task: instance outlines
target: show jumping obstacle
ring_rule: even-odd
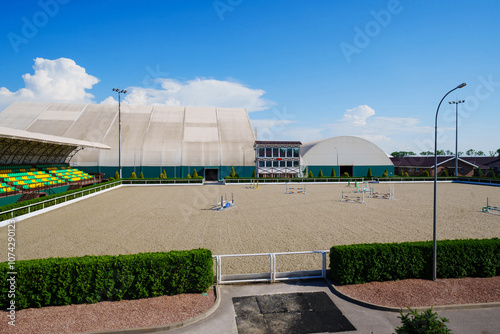
[[[224,195],[226,196],[220,196],[220,202],[218,202],[218,195],[216,198],[216,205],[211,209],[214,210],[221,211],[226,209],[231,208],[235,206],[234,200],[233,193],[231,193],[231,201],[228,201],[227,198],[227,194]]]
[[[301,194],[306,194],[306,186],[304,185],[301,187],[293,187],[293,188],[288,186],[288,183],[286,183],[286,194],[296,194],[294,193]]]
[[[369,197],[372,198],[389,199],[389,200],[394,199],[395,199],[394,194],[394,188],[392,187],[390,187],[390,189],[389,193],[383,193],[375,192],[374,193],[373,188],[371,188]]]
[[[342,197],[341,202],[352,202],[361,204],[365,204],[364,197],[364,192],[361,193],[361,196],[358,196],[344,195],[343,189],[342,191]]]
[[[487,204],[486,206],[482,208],[482,212],[491,213],[490,211],[495,211],[500,212],[500,207],[495,206],[491,206],[489,205],[489,201],[487,197]]]
[[[250,189],[259,189],[259,181],[256,181],[252,180],[250,187]]]

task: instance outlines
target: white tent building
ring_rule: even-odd
[[[129,177],[132,172],[143,172],[146,177],[157,177],[164,169],[169,177],[184,177],[196,168],[198,173],[208,179],[220,179],[229,174],[231,167],[235,167],[237,173],[241,176],[250,176],[254,169],[254,146],[255,139],[247,112],[242,108],[211,108],[167,106],[142,106],[121,104],[121,162],[124,177]],[[16,102],[0,113],[0,125],[9,128],[99,143],[109,146],[112,150],[87,149],[78,153],[72,158],[71,163],[81,169],[90,172],[101,172],[112,176],[119,168],[119,120],[118,105],[53,103]]]

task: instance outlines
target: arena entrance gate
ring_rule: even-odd
[[[208,181],[218,181],[219,179],[219,173],[218,169],[214,168],[205,168],[205,180]]]

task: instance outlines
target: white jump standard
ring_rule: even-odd
[[[364,197],[364,192],[361,193],[361,196],[356,196],[344,195],[343,189],[342,191],[342,197],[341,202],[352,202],[361,204],[365,204]]]
[[[288,183],[286,183],[286,190],[285,194],[296,194],[294,193],[301,194],[306,194],[306,187],[304,183],[302,186],[303,187],[289,187]]]

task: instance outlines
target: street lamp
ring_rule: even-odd
[[[450,104],[455,104],[456,106],[456,138],[455,157],[455,177],[458,177],[458,104],[463,103],[466,101],[464,100],[460,100],[456,101],[447,102]]]
[[[126,90],[122,90],[117,88],[113,88],[112,90],[118,93],[119,105],[119,175],[121,179],[122,177],[122,173],[121,154],[121,94],[126,94],[127,92]]]
[[[433,275],[432,279],[435,281],[437,278],[437,251],[436,228],[436,204],[437,182],[437,122],[439,109],[441,104],[447,95],[453,91],[459,88],[463,88],[467,83],[462,83],[456,87],[445,94],[441,100],[437,108],[435,119],[435,135],[434,158],[434,192],[433,215]]]

